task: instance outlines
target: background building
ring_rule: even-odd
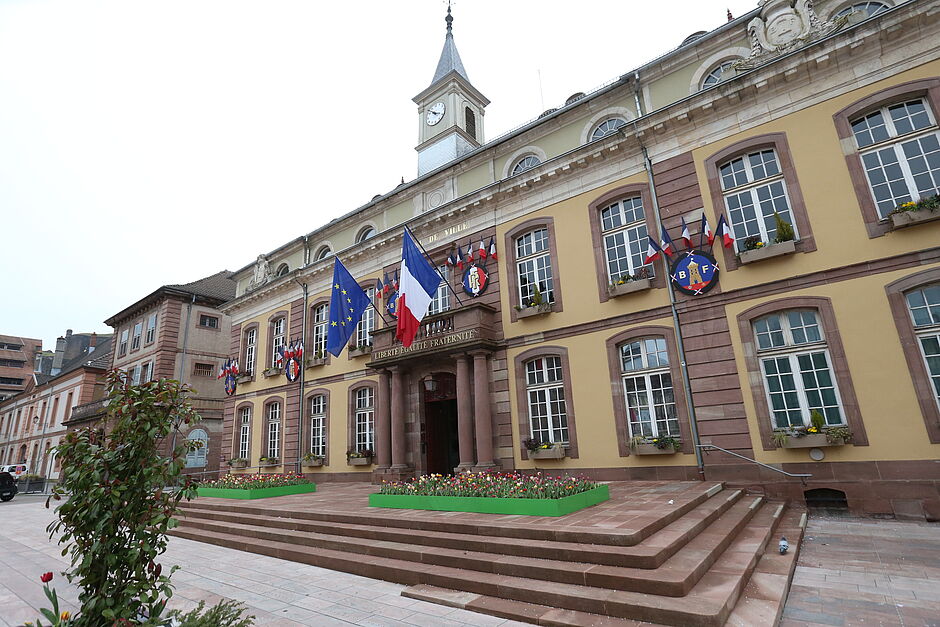
[[[237,296],[221,309],[232,316],[230,356],[239,358],[244,376],[227,406],[222,458],[275,458],[290,465],[308,451],[324,457],[317,479],[368,480],[466,467],[580,472],[601,479],[720,479],[793,498],[844,498],[855,512],[940,520],[940,211],[895,212],[904,203],[929,200],[940,191],[940,63],[934,35],[940,18],[930,1],[799,4],[772,0],[713,31],[696,33],[670,52],[589,94],[574,94],[561,106],[493,141],[483,139],[483,98],[467,79],[448,20],[445,44],[432,82],[419,96],[419,178],[263,256],[235,273]],[[441,267],[450,254],[495,242],[499,259],[487,258],[488,287],[475,298],[461,289],[462,269],[447,276],[460,301],[442,285],[414,348],[402,349],[387,322],[370,310],[358,327],[355,350],[323,359],[334,253],[368,291],[398,268],[404,225],[410,228]],[[724,215],[737,241],[731,249],[714,243],[718,283],[696,294],[671,293],[664,264],[646,264],[647,234],[659,239],[660,219],[684,258],[681,223],[689,224],[693,246],[700,249],[702,215],[714,230]],[[305,382],[289,383],[273,365],[276,347],[305,336]],[[529,437],[564,447],[562,459],[534,459],[522,444]],[[784,430],[809,427],[816,411],[833,437],[787,438]],[[637,445],[667,436],[682,441],[676,453]],[[346,450],[376,450],[370,467],[347,462]],[[793,239],[781,242],[775,214],[793,228]],[[805,483],[772,470],[812,474]]]
[[[0,335],[0,401],[22,392],[35,369],[36,355],[42,351],[42,340],[14,336]]]

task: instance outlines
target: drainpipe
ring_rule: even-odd
[[[180,357],[177,380],[182,383],[183,379],[186,353],[188,342],[192,309],[197,295],[193,294],[191,300],[187,305],[187,310],[182,349]],[[175,449],[177,438],[177,430],[174,428],[171,444],[171,454]]]
[[[666,256],[662,254],[661,259],[668,290],[670,306],[680,363],[680,367],[685,395],[688,400],[689,421],[698,472],[701,480],[705,481],[704,463],[695,409],[683,340],[680,320],[676,304],[676,299]],[[645,144],[637,137],[642,151],[645,169],[647,173],[654,214],[658,227],[662,229],[662,219],[653,173],[653,165]],[[639,97],[639,73],[634,71],[634,96],[638,117],[642,116],[642,110]],[[636,137],[636,118],[633,123]]]
[[[308,308],[308,287],[307,283],[301,283],[294,279],[302,288],[303,298],[302,332],[301,343],[305,351],[302,357],[300,367],[300,383],[299,381],[300,397],[298,415],[298,436],[297,467],[297,473],[300,474],[302,469],[303,441],[305,377],[306,363],[307,358],[306,353],[306,339]]]

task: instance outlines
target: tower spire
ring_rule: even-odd
[[[433,85],[452,71],[457,73],[464,79],[469,82],[469,79],[463,65],[455,44],[452,31],[453,16],[451,11],[452,7],[450,1],[448,1],[447,12],[445,19],[446,27],[446,32],[444,45],[441,54],[431,85]]]
[[[453,18],[451,14],[451,2],[452,1],[448,0],[447,10],[447,14],[445,18],[447,34],[447,36],[452,36],[452,26]]]

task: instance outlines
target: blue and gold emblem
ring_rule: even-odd
[[[677,290],[688,295],[702,295],[714,287],[718,283],[719,268],[714,257],[708,252],[693,249],[679,254],[677,258],[672,265],[670,273],[670,279]]]
[[[486,288],[489,281],[489,277],[484,267],[478,265],[474,263],[465,271],[462,280],[462,284],[465,292],[471,296],[475,297],[480,295]]]

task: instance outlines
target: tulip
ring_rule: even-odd
[[[47,583],[53,579],[53,574],[52,572],[49,572],[42,574],[40,578],[43,583]]]

